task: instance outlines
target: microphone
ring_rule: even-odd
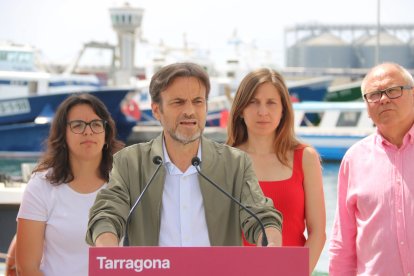
[[[262,230],[262,246],[266,246],[268,245],[268,241],[267,236],[265,232],[265,228],[263,224],[256,214],[255,214],[245,206],[238,200],[223,189],[215,183],[202,173],[198,167],[201,163],[201,160],[196,156],[197,157],[193,157],[191,161],[192,165],[196,168],[197,172],[205,179],[215,187],[228,197],[234,202],[238,204],[240,207],[246,211],[258,221]]]
[[[130,210],[130,211],[127,218],[125,226],[125,231],[124,235],[123,246],[129,246],[128,227],[129,224],[131,220],[131,215],[134,211],[137,205],[138,205],[146,191],[152,182],[154,178],[157,174],[159,170],[163,163],[163,161],[161,157],[160,156],[157,156],[153,157],[152,162],[156,165],[158,165],[154,173],[138,197]]]

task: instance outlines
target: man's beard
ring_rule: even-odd
[[[199,129],[200,130],[191,136],[189,138],[188,135],[182,135],[179,131],[175,131],[171,129],[167,129],[167,131],[170,135],[172,139],[184,145],[191,143],[200,139],[202,131],[203,130]]]
[[[169,134],[172,139],[184,145],[186,145],[196,141],[199,140],[202,134],[204,128],[201,128],[198,120],[195,119],[194,115],[187,116],[189,115],[184,114],[182,117],[177,120],[178,122],[179,123],[174,126],[176,127],[168,127],[168,123],[164,125],[162,121],[160,119],[161,125],[163,125],[165,131]],[[189,137],[189,135],[186,135],[184,131],[180,132],[179,128],[180,124],[179,122],[186,119],[192,119],[196,120],[197,124],[198,128],[196,132],[197,133],[195,133]]]

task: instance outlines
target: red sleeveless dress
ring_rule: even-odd
[[[271,198],[273,201],[275,208],[283,214],[282,243],[283,246],[304,246],[306,239],[304,235],[305,225],[305,201],[303,184],[304,176],[302,166],[302,161],[304,146],[299,146],[294,152],[293,168],[291,177],[287,179],[279,181],[258,181],[261,187],[265,196]],[[245,245],[250,245],[244,238],[242,243]]]

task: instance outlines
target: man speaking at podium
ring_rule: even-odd
[[[263,225],[268,241],[268,245],[281,246],[282,215],[273,207],[273,202],[264,196],[259,186],[249,157],[241,151],[209,140],[202,135],[206,121],[207,103],[210,87],[209,77],[202,67],[192,63],[176,63],[164,67],[152,77],[150,85],[151,105],[153,114],[163,127],[162,133],[156,138],[146,143],[135,144],[122,150],[114,156],[114,163],[108,187],[99,193],[91,210],[86,240],[90,245],[103,246],[118,246],[123,236],[129,237],[128,244],[135,246],[240,246],[242,242],[242,231],[249,242],[261,245],[263,234]],[[248,209],[239,207],[240,203]]]

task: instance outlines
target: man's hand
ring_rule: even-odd
[[[268,247],[273,246],[282,246],[282,235],[280,231],[277,228],[273,227],[268,227],[266,228],[265,229],[266,235],[268,239]],[[260,233],[258,239],[257,246],[262,246],[262,237],[263,233]]]

